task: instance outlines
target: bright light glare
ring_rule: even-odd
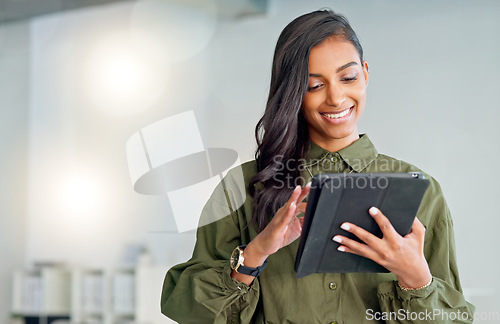
[[[101,78],[97,79],[98,85],[99,86],[110,95],[119,96],[123,95],[124,97],[128,97],[140,88],[142,84],[148,80],[145,72],[144,63],[132,55],[123,55],[119,58],[118,54],[115,58],[108,57],[109,62],[104,62]]]
[[[114,35],[103,39],[95,45],[89,54],[85,68],[85,91],[86,98],[92,106],[104,112],[121,115],[128,115],[140,112],[148,108],[160,98],[166,88],[167,78],[165,63],[154,59],[146,50],[137,48],[127,37]]]
[[[76,174],[68,174],[61,183],[58,197],[56,197],[64,211],[69,214],[75,214],[95,212],[102,206],[102,191],[97,182],[87,175],[74,173]]]

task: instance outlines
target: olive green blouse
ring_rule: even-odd
[[[229,257],[236,246],[248,243],[258,234],[253,225],[249,225],[252,214],[252,200],[247,190],[249,181],[256,173],[256,161],[251,161],[229,172],[208,201],[202,213],[193,255],[191,259],[170,269],[165,277],[161,301],[161,310],[166,315],[179,323],[381,323],[430,322],[441,323],[472,322],[474,306],[466,301],[463,296],[457,267],[452,219],[438,182],[427,174],[430,184],[417,215],[426,228],[424,252],[434,279],[430,286],[416,291],[403,291],[398,287],[395,274],[389,273],[326,273],[314,274],[298,279],[294,269],[294,265],[299,239],[269,257],[267,266],[261,275],[249,286],[232,279],[230,275]],[[356,142],[337,152],[330,152],[313,143],[306,160],[301,161],[304,168],[302,173],[306,181],[315,174],[326,172],[404,172],[421,171],[410,164],[378,153],[366,134],[361,136]]]

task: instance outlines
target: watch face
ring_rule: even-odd
[[[239,248],[235,248],[237,249],[233,250],[230,260],[230,265],[231,269],[235,270],[237,269],[240,253],[240,252]]]

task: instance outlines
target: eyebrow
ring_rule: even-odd
[[[352,61],[348,63],[343,65],[336,70],[336,73],[338,73],[347,68],[354,65],[357,65],[358,63],[354,61]],[[319,74],[309,74],[310,77],[320,77],[323,75]]]

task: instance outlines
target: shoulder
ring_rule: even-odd
[[[256,173],[256,165],[255,161],[251,161],[231,167],[230,169],[219,174],[222,177],[217,185],[210,183],[206,186],[212,185],[216,186],[204,206],[200,225],[206,225],[223,219],[227,220],[226,216],[233,215],[233,220],[236,224],[238,220],[234,218],[245,209],[245,204],[249,202],[248,184],[251,179]]]
[[[222,197],[232,200],[232,205],[240,206],[246,199],[248,195],[248,188],[250,181],[257,173],[257,169],[255,159],[230,168],[223,176],[222,180],[218,186],[217,190],[219,199]]]
[[[246,179],[248,179],[247,183],[248,183],[250,179],[254,177],[257,173],[257,164],[255,160],[250,160],[241,164],[242,171],[245,178]]]
[[[239,187],[247,187],[250,181],[257,173],[257,166],[255,160],[251,160],[238,165],[231,168],[227,173],[223,175],[223,183],[227,186],[232,186],[236,184]]]
[[[419,172],[423,174],[430,181],[435,183],[439,185],[436,179],[429,174],[413,164],[384,154],[378,154],[377,158],[373,161],[369,168],[370,172]]]
[[[430,183],[430,187],[428,191],[432,192],[434,196],[437,194],[442,195],[441,188],[438,181],[432,176],[418,167],[410,163],[384,154],[378,154],[376,159],[369,168],[370,172],[421,172]]]
[[[378,153],[377,157],[372,163],[369,169],[378,172],[423,172],[419,168],[412,164],[402,160],[383,154]]]
[[[419,211],[417,215],[424,225],[429,226],[433,226],[439,223],[443,222],[447,223],[452,221],[446,201],[439,182],[432,176],[418,167],[410,163],[384,154],[379,154],[377,158],[373,163],[374,165],[369,168],[375,172],[421,172],[429,182],[429,186],[423,198]]]

